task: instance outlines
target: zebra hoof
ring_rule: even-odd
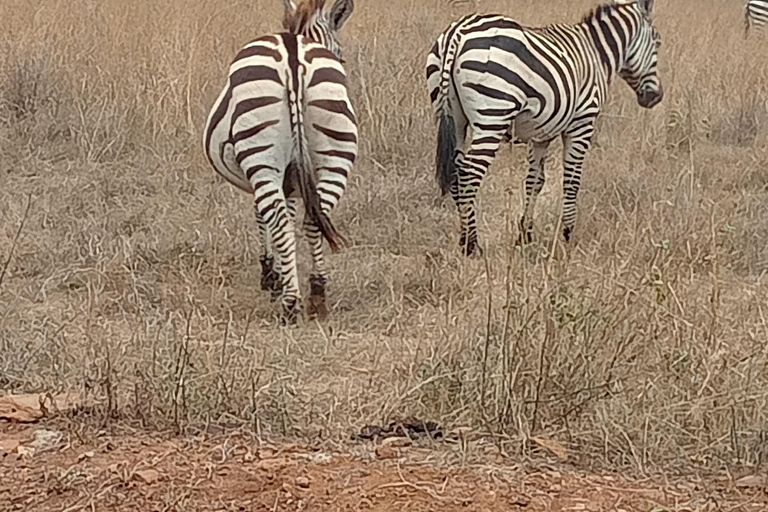
[[[462,251],[465,256],[469,257],[471,256],[478,257],[482,256],[483,252],[482,249],[477,242],[476,238],[472,238],[468,240],[462,234],[459,245]]]
[[[566,227],[563,229],[563,233],[565,242],[570,242],[572,237],[572,228]]]
[[[278,300],[282,295],[282,286],[278,277],[275,277],[274,281],[271,284],[269,288],[265,288],[270,292],[270,300],[273,302]]]
[[[279,291],[281,287],[279,275],[274,269],[274,262],[273,258],[265,257],[261,257],[261,264],[262,272],[260,284],[263,291]]]
[[[296,325],[297,321],[300,311],[299,303],[295,298],[290,301],[283,303],[282,308],[281,324],[284,326],[292,325]]]
[[[307,309],[307,314],[310,319],[316,319],[322,321],[327,318],[329,313],[326,305],[326,301],[324,296],[311,296],[308,298]]]
[[[308,300],[308,308],[307,312],[310,319],[315,319],[324,320],[328,315],[328,310],[326,304],[325,293],[326,277],[316,274],[310,276],[310,296]]]

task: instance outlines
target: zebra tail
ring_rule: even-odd
[[[455,162],[455,155],[457,143],[456,138],[455,121],[450,112],[446,97],[446,104],[444,109],[439,113],[439,122],[436,161],[437,171],[437,179],[442,195],[447,194],[457,179],[457,172]]]
[[[747,6],[745,8],[745,27],[744,36],[745,40],[748,37],[750,28],[750,22],[749,7],[747,2]]]
[[[333,252],[338,252],[341,245],[346,245],[347,241],[335,228],[328,215],[323,209],[316,184],[314,168],[308,153],[306,140],[301,132],[299,137],[295,138],[298,143],[296,149],[299,187],[305,207],[306,213],[320,230],[322,235],[328,242]]]
[[[450,89],[453,85],[453,69],[458,41],[454,39],[446,42],[441,67],[437,109],[438,125],[438,135],[436,159],[436,176],[442,195],[447,194],[458,179],[458,175],[455,162],[455,155],[457,147],[456,132],[456,122],[450,99]]]

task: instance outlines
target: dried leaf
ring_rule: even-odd
[[[544,438],[540,437],[533,437],[531,440],[541,447],[544,448],[552,453],[560,459],[564,461],[568,459],[569,453],[567,449],[560,443],[551,439]]]
[[[157,470],[151,469],[147,469],[145,470],[140,470],[135,472],[135,476],[141,481],[149,485],[154,483],[159,480],[160,475]]]
[[[0,457],[6,456],[7,454],[14,453],[21,444],[19,440],[13,439],[5,439],[0,441]]]
[[[753,475],[747,475],[736,480],[735,483],[736,487],[743,488],[759,488],[766,487],[767,483],[765,476]]]

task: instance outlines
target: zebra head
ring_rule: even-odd
[[[292,33],[305,36],[324,46],[343,62],[340,45],[338,39],[338,32],[351,15],[354,8],[354,0],[337,0],[329,10],[325,8],[325,0],[301,0],[298,5],[291,0],[283,0],[285,15],[283,24],[285,29]]]
[[[638,10],[637,24],[634,31],[634,36],[627,44],[627,51],[623,65],[619,72],[620,76],[631,86],[636,93],[639,105],[645,108],[652,108],[662,100],[663,92],[657,69],[657,56],[661,41],[659,33],[652,23],[652,16],[654,0],[638,0],[634,3]]]

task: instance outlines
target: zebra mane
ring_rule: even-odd
[[[305,0],[300,2],[294,10],[286,9],[283,24],[284,29],[293,34],[300,34],[305,33],[307,29],[311,24],[315,14],[321,12],[325,4],[325,0]]]
[[[588,12],[582,19],[581,23],[587,23],[597,18],[602,14],[607,13],[614,11],[619,8],[625,6],[629,6],[637,2],[635,0],[615,0],[610,3],[604,4],[597,7]]]

